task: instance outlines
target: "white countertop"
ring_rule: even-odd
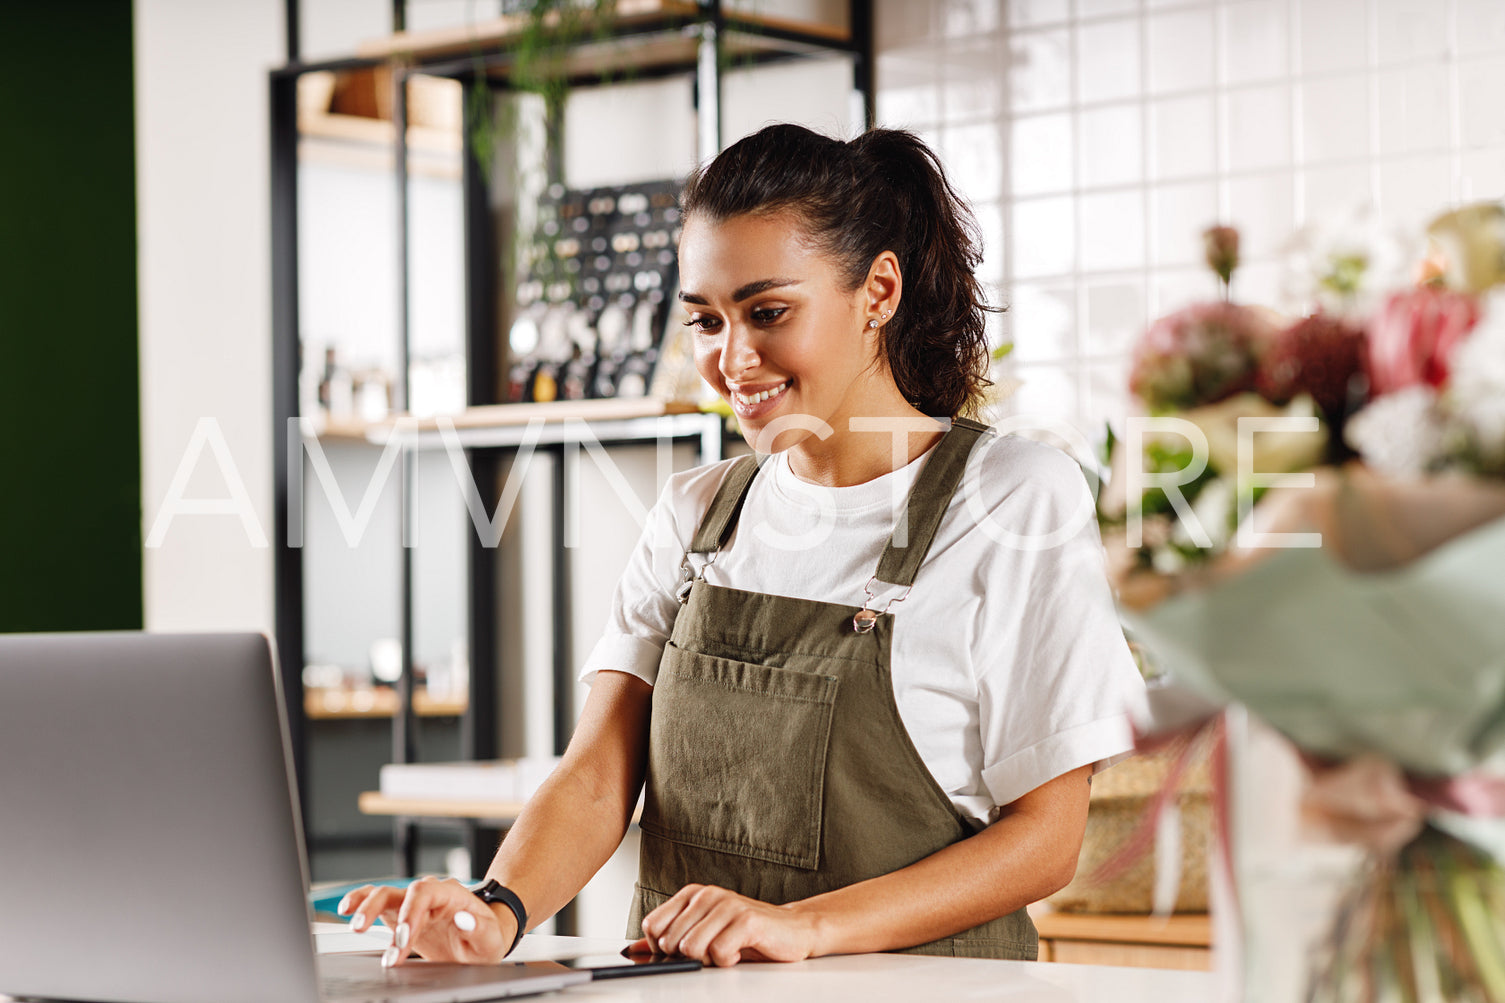
[[[602,981],[574,987],[547,997],[565,1003],[571,999],[633,1003],[827,1003],[856,999],[865,1003],[983,1000],[1021,1003],[1208,1003],[1218,998],[1215,976],[1209,973],[1065,964],[944,958],[887,954],[826,957],[793,964],[745,963],[730,968]],[[628,941],[529,935],[510,960],[524,961],[618,952]]]
[[[1208,1003],[1218,998],[1215,975],[1209,973],[1065,964],[946,958],[888,954],[825,957],[792,964],[740,964],[731,968],[603,981],[567,989],[556,999],[611,1000],[626,1003],[817,1003],[848,1000],[876,1003],[888,1001],[981,1000],[1026,1003]],[[514,956],[519,960],[543,959],[563,953],[615,952],[628,942],[528,936]]]

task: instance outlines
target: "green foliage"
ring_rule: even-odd
[[[1194,458],[1193,452],[1189,445],[1172,446],[1160,441],[1151,441],[1145,444],[1145,456],[1148,462],[1146,473],[1172,473],[1186,469],[1192,465]],[[1173,506],[1165,490],[1160,488],[1150,488],[1145,492],[1140,504],[1144,515],[1175,514]],[[1192,480],[1178,487],[1189,504],[1194,503],[1203,488],[1218,475],[1206,464],[1200,474]]]
[[[547,122],[560,122],[570,86],[566,70],[566,58],[571,48],[582,43],[604,41],[610,37],[618,0],[531,0],[523,29],[509,48],[508,84],[512,90],[541,95],[545,102]],[[510,112],[499,114],[482,55],[477,48],[472,54],[474,73],[467,99],[471,113],[470,147],[480,166],[489,174],[495,159],[497,143],[516,128]],[[602,73],[602,83],[612,78],[611,70]]]
[[[1357,293],[1369,264],[1368,257],[1360,252],[1343,255],[1337,255],[1332,258],[1330,270],[1322,276],[1320,281],[1323,288],[1346,297]]]
[[[593,0],[583,3],[578,0],[534,0],[528,9],[527,24],[511,51],[513,59],[510,75],[513,88],[542,95],[552,111],[561,108],[568,92],[564,61],[570,48],[585,41],[602,41],[609,37],[616,10],[616,0]]]

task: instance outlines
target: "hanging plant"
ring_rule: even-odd
[[[566,69],[568,50],[584,41],[604,41],[610,37],[618,0],[529,0],[509,6],[508,13],[527,14],[523,27],[507,50],[512,60],[507,77],[512,91],[537,94],[544,100],[549,127],[560,120],[570,87]],[[490,174],[498,141],[513,133],[516,125],[509,112],[499,116],[488,76],[485,58],[477,45],[472,52],[474,73],[467,99],[471,125],[468,140],[472,153],[486,174]],[[556,136],[549,136],[550,146],[558,141]],[[603,72],[603,81],[610,78],[610,70]]]

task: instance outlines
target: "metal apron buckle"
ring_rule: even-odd
[[[697,582],[704,582],[704,571],[714,563],[720,551],[712,551],[709,557],[698,571],[691,567],[690,552],[686,551],[680,566],[681,582],[676,591],[676,599],[682,605],[688,604],[693,585]]]
[[[873,609],[874,592],[872,587],[880,580],[874,575],[864,587],[866,599],[864,606],[853,618],[853,628],[856,633],[869,633],[875,628],[879,616],[906,599],[912,590],[912,584],[906,588],[902,594],[890,600],[880,610]]]

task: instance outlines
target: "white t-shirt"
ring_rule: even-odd
[[[1052,447],[1018,437],[987,435],[977,445],[908,596],[893,607],[891,672],[899,714],[925,765],[961,811],[986,823],[996,817],[994,810],[1056,777],[1086,764],[1106,765],[1133,748],[1128,714],[1143,697],[1143,685],[1125,641],[1109,590],[1087,482],[1075,461]],[[703,574],[709,584],[859,607],[907,495],[933,450],[891,473],[859,485],[829,488],[801,481],[782,452],[770,458],[754,479],[732,538]],[[580,678],[588,682],[601,670],[625,671],[653,683],[680,604],[675,599],[683,556],[731,461],[674,474],[649,516],[645,531],[618,585],[604,635],[587,658]],[[877,608],[903,590],[876,586]]]

